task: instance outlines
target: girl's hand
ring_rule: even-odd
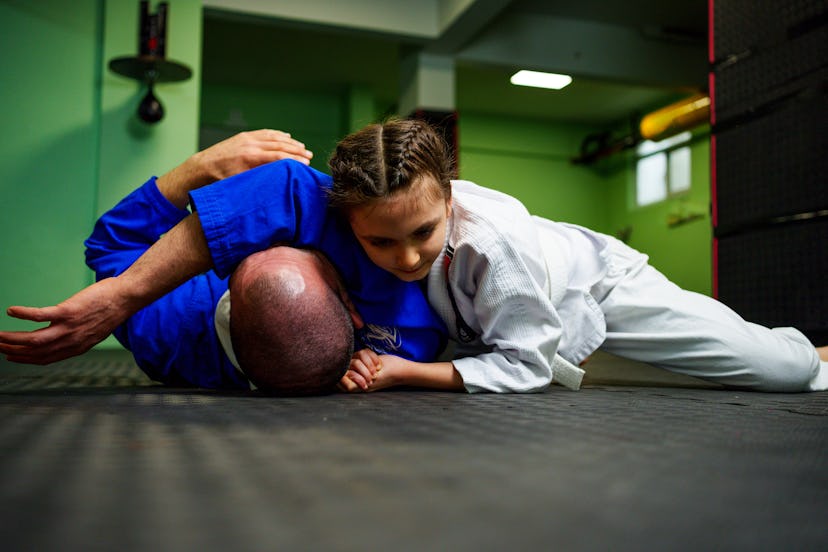
[[[422,363],[411,361],[394,355],[384,355],[378,356],[368,349],[358,352],[359,356],[364,353],[368,355],[372,362],[376,362],[376,369],[371,378],[365,377],[364,370],[371,371],[368,367],[352,361],[352,367],[357,370],[349,370],[343,378],[339,387],[342,391],[351,392],[371,392],[402,385],[427,389],[450,391],[464,391],[465,387],[462,378],[451,362]]]
[[[359,355],[360,359],[356,361],[352,360],[351,367],[343,378],[339,385],[339,389],[346,392],[374,392],[401,384],[400,376],[404,371],[406,365],[411,363],[403,358],[391,355],[378,355],[369,349],[365,349],[355,354],[354,359]],[[370,359],[368,365],[362,360],[366,355]],[[370,364],[375,366],[375,370],[371,372]],[[365,375],[370,373],[370,377]]]
[[[341,391],[350,392],[367,391],[375,379],[382,369],[382,363],[379,356],[372,350],[365,348],[354,353],[350,363],[349,368],[343,377],[338,386]]]
[[[379,360],[383,369],[377,372],[373,380],[368,387],[367,392],[373,392],[392,387],[400,384],[400,377],[403,373],[406,365],[414,364],[404,358],[392,355],[380,355]]]

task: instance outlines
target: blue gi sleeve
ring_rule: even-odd
[[[261,166],[190,193],[191,204],[199,216],[217,275],[227,277],[241,260],[278,242],[284,242],[300,247],[318,247],[328,219],[326,190],[331,184],[330,177],[293,160],[283,160]]]
[[[114,207],[99,218],[90,237],[85,242],[86,264],[95,271],[97,280],[109,277],[116,276],[125,270],[166,232],[187,216],[189,211],[176,208],[158,191],[155,176],[142,186],[132,192]]]
[[[212,271],[194,278],[140,311],[113,332],[118,341],[132,353],[138,366],[154,380],[173,385],[190,385],[207,388],[247,389],[248,382],[232,365],[221,347],[214,329],[215,306],[227,287],[227,282]],[[85,244],[87,265],[95,271],[97,280],[121,274],[161,236],[190,213],[169,203],[158,190],[154,177],[100,217]]]

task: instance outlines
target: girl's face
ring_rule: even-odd
[[[355,235],[372,262],[404,281],[415,281],[426,277],[431,266],[440,254],[445,240],[446,222],[451,210],[451,201],[434,192],[439,186],[431,177],[424,177],[405,191],[400,192],[389,198],[351,209],[349,213],[349,222]]]

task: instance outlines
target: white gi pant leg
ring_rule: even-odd
[[[606,340],[601,349],[623,357],[645,362],[673,371],[729,386],[763,391],[794,392],[825,389],[826,385],[826,363],[821,362],[815,348],[803,334],[794,328],[771,329],[745,321],[729,307],[707,296],[681,289],[647,263],[647,257],[612,237],[608,249],[602,253],[609,269],[605,279],[592,291],[605,315],[607,330]]]

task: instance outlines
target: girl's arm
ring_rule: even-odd
[[[377,390],[392,386],[405,386],[418,387],[448,391],[465,391],[462,378],[451,362],[420,363],[389,355],[381,356],[383,366],[374,382],[369,387],[369,391]]]
[[[370,392],[392,387],[403,386],[449,391],[465,391],[463,380],[451,362],[424,363],[411,361],[403,358],[391,355],[380,355],[375,368],[371,366],[370,375],[364,370],[357,370],[352,361],[352,367],[340,383],[340,390],[351,392],[363,391]]]

